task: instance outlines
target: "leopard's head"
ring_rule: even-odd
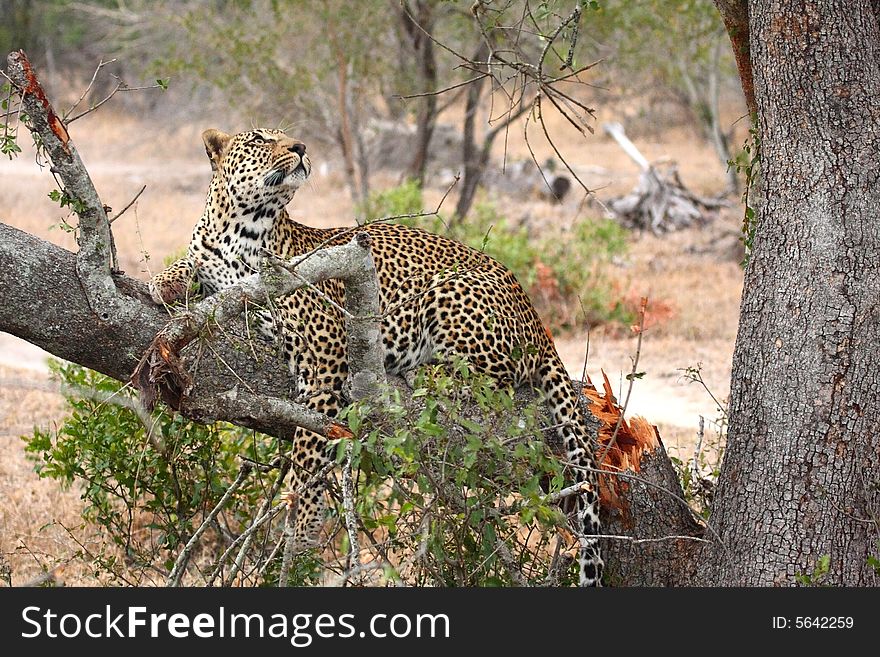
[[[260,206],[269,201],[279,201],[284,205],[291,200],[295,192],[310,176],[311,164],[304,144],[279,130],[257,129],[232,135],[211,128],[203,133],[206,152],[210,160],[215,179],[224,184],[232,202],[240,206]]]

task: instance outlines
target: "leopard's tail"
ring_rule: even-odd
[[[567,462],[571,465],[576,483],[582,484],[583,491],[577,498],[575,530],[578,534],[580,575],[579,582],[581,586],[601,586],[603,566],[598,536],[600,532],[598,472],[592,445],[583,411],[566,369],[553,348],[540,372],[540,384],[553,420],[559,434]]]

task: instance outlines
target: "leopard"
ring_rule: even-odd
[[[524,288],[508,268],[485,253],[437,233],[389,221],[374,221],[357,227],[317,228],[295,221],[285,208],[310,177],[312,167],[305,143],[280,130],[257,128],[232,135],[212,128],[201,135],[212,170],[204,212],[195,224],[186,254],[150,279],[149,288],[153,302],[169,306],[197,290],[204,296],[215,294],[259,270],[267,255],[287,260],[352,239],[352,231],[368,233],[378,279],[385,369],[388,374],[405,375],[426,364],[461,359],[474,371],[488,376],[499,384],[530,385],[544,397],[564,456],[580,489],[572,511],[581,586],[601,586],[604,565],[600,549],[599,491],[596,462],[580,399],[553,341]],[[276,340],[292,376],[295,393],[308,407],[335,418],[346,405],[345,388],[349,370],[346,354],[347,340],[343,311],[344,288],[340,281],[330,280],[315,286],[302,288],[278,300],[270,318],[263,320],[264,329]],[[292,485],[301,491],[293,527],[298,547],[313,546],[326,517],[325,482],[314,474],[333,467],[329,438],[298,428],[291,437]]]

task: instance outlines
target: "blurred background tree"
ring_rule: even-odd
[[[498,137],[506,135],[515,121],[534,111],[532,101],[541,88],[497,60],[502,53],[514,53],[524,61],[536,60],[542,52],[548,71],[603,60],[571,93],[580,101],[595,99],[597,86],[608,97],[640,98],[635,110],[622,118],[637,135],[640,129],[656,132],[670,126],[670,104],[677,108],[681,123],[694,126],[695,136],[710,142],[724,166],[734,158],[730,111],[723,116],[721,107],[736,105],[741,94],[722,22],[711,0],[610,0],[580,3],[589,15],[563,30],[548,49],[548,38],[571,10],[571,2],[548,1],[467,2],[463,0],[323,0],[309,3],[279,0],[80,0],[1,0],[0,46],[6,51],[24,47],[56,80],[73,70],[86,77],[98,58],[119,58],[114,74],[141,77],[171,77],[191,88],[191,104],[224,102],[248,122],[292,128],[308,125],[313,136],[340,154],[351,199],[362,207],[369,197],[376,145],[385,133],[404,130],[409,142],[402,172],[423,186],[429,159],[440,147],[456,149],[457,169],[462,175],[454,221],[469,214]],[[445,114],[456,135],[452,143],[437,138],[437,125]],[[729,169],[728,192],[737,188],[735,168]]]
[[[736,155],[731,146],[733,132],[730,115],[722,116],[722,107],[739,107],[739,115],[745,115],[745,106],[727,33],[712,0],[604,0],[585,31],[584,47],[608,63],[601,70],[604,75],[603,82],[627,95],[647,97],[648,102],[641,111],[670,103],[683,110],[682,117],[696,127],[697,135],[712,145],[722,164],[726,165]],[[735,191],[738,185],[736,170],[732,166],[728,171],[729,191]],[[667,113],[660,125],[667,125],[671,118]]]

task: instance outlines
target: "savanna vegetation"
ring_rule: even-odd
[[[878,186],[870,123],[877,118],[877,3],[855,2],[847,17],[831,2],[806,10],[793,0],[490,1],[374,0],[367,2],[0,0],[0,51],[25,50],[99,187],[102,204],[132,208],[113,220],[113,268],[128,271],[131,290],[186,244],[210,175],[197,134],[207,127],[279,126],[308,142],[316,173],[291,206],[297,219],[320,226],[394,220],[449,235],[508,264],[533,299],[575,378],[591,375],[600,392],[587,394],[603,456],[607,584],[876,584],[877,408],[871,353],[872,235],[868,220]],[[474,374],[466,362],[421,368],[411,382],[350,406],[341,418],[350,434],[335,436],[337,471],[319,473],[330,482],[331,510],[319,547],[299,556],[287,549],[296,495],[285,486],[291,465],[286,437],[239,422],[207,422],[165,406],[147,413],[127,379],[167,315],[129,304],[139,330],[89,332],[89,305],[52,295],[51,276],[83,275],[57,246],[83,253],[90,205],[50,173],[24,172],[25,161],[49,157],[13,79],[4,85],[0,195],[5,215],[4,290],[23,276],[26,285],[0,305],[0,327],[63,358],[28,370],[13,341],[0,365],[0,415],[8,455],[0,555],[8,584],[69,582],[156,585],[404,584],[451,586],[540,586],[576,584],[568,479],[537,400]],[[647,215],[666,212],[678,197],[673,181],[719,206],[679,231],[633,230],[610,210],[612,200],[635,192]],[[626,154],[601,129],[619,121],[640,152]],[[786,545],[761,543],[770,526],[786,526]],[[67,326],[68,339],[32,328],[57,323]],[[43,254],[44,270],[28,262],[27,254]]]

